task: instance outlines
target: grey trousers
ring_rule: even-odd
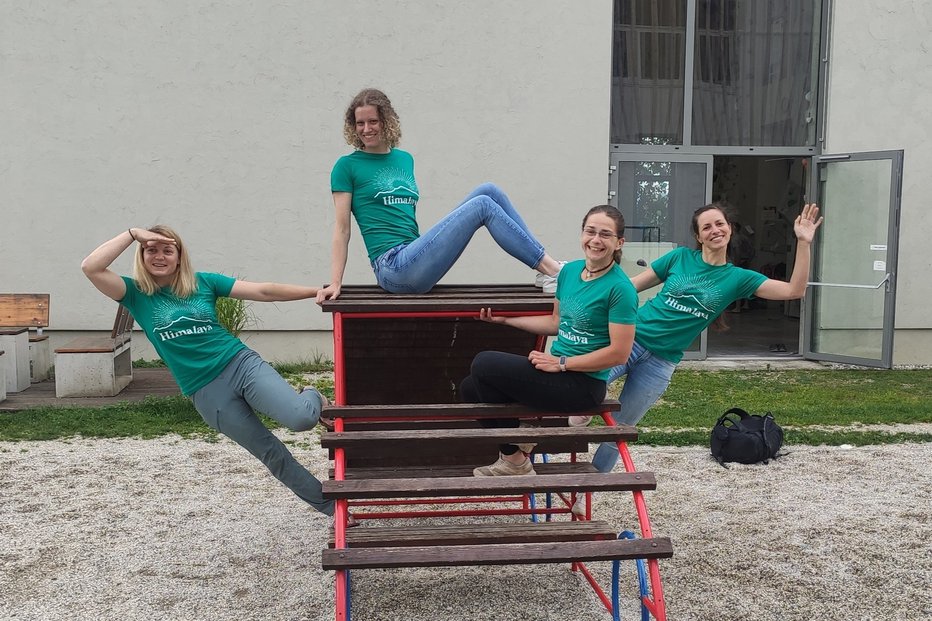
[[[218,377],[192,395],[194,406],[209,426],[232,439],[265,464],[272,474],[300,498],[320,512],[329,516],[334,514],[334,501],[323,499],[321,482],[299,463],[281,441],[264,425],[255,412],[261,412],[294,431],[305,431],[313,428],[318,422],[323,400],[317,391],[309,390],[299,394],[267,363],[255,351],[245,349],[234,357]]]

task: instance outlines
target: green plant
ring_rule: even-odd
[[[227,297],[219,297],[216,301],[216,314],[219,323],[234,336],[238,336],[245,329],[255,323],[255,317],[249,309],[249,304],[245,300]]]
[[[159,359],[147,360],[141,358],[133,361],[132,366],[135,368],[163,368],[166,366],[163,360]]]
[[[322,354],[316,353],[313,357],[305,358],[290,362],[275,361],[271,365],[276,371],[283,375],[294,375],[308,373],[326,372],[333,370],[333,363]]]

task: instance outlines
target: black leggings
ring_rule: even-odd
[[[471,365],[471,374],[460,383],[460,396],[463,403],[518,403],[538,410],[572,413],[595,406],[604,400],[606,392],[606,382],[580,372],[548,372],[536,370],[526,356],[494,351],[483,351],[476,356]],[[518,419],[482,419],[480,424],[489,428],[513,428],[519,425]],[[519,449],[513,444],[504,444],[500,449],[504,455],[514,454]]]

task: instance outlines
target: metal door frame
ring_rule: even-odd
[[[820,165],[841,162],[887,160],[891,161],[891,173],[888,218],[886,266],[884,278],[877,284],[834,283],[810,281],[809,287],[831,287],[873,289],[885,288],[881,350],[880,360],[874,359],[812,351],[813,318],[804,300],[801,310],[801,319],[803,323],[802,348],[803,358],[872,367],[892,368],[893,345],[895,320],[895,307],[899,230],[902,194],[903,150],[889,150],[883,151],[830,154],[813,157],[809,187],[809,195],[821,203]],[[821,251],[818,233],[812,249],[812,260],[814,264]],[[831,226],[832,212],[828,212],[825,226]]]

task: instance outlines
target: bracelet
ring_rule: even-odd
[[[131,230],[131,228],[130,227],[127,231],[132,239],[134,240],[132,241],[138,241],[132,233]]]

